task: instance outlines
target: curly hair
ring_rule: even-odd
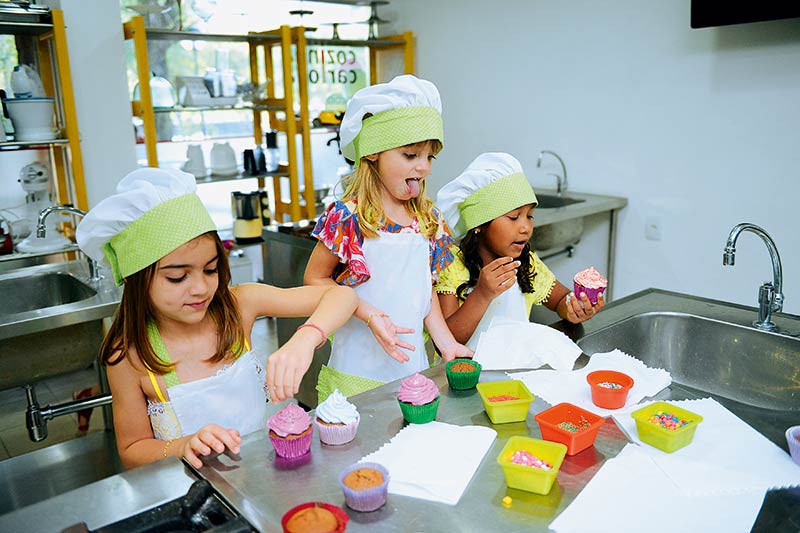
[[[465,265],[469,274],[469,279],[458,287],[456,291],[457,299],[466,300],[468,290],[474,288],[477,284],[483,264],[479,252],[479,246],[481,234],[473,230],[469,230],[459,243]],[[521,264],[517,272],[517,283],[523,293],[534,293],[533,280],[537,274],[533,269],[533,265],[531,261],[531,252],[530,243],[527,241],[518,259]],[[490,222],[479,227],[485,228]]]

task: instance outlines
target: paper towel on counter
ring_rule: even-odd
[[[495,430],[481,426],[458,426],[434,421],[426,424],[410,424],[377,451],[365,457],[360,461],[377,462],[388,469],[390,480],[388,488],[389,493],[446,503],[452,505],[457,504],[487,452],[492,446],[497,434]]]
[[[635,421],[629,413],[647,404],[612,415],[615,420],[656,464],[682,491],[690,495],[733,493],[745,491],[764,491],[777,488],[786,488],[800,485],[800,470],[787,453],[713,399],[668,401],[672,404],[702,416],[703,420],[698,426],[690,445],[668,454],[639,440]]]
[[[573,371],[549,370],[539,370],[507,374],[513,379],[521,379],[531,392],[553,405],[563,402],[568,402],[603,416],[608,416],[618,411],[597,407],[592,401],[590,387],[585,378],[593,370],[613,370],[625,373],[634,379],[634,385],[629,392],[625,406],[621,409],[634,405],[646,397],[652,397],[671,384],[671,376],[666,370],[647,367],[644,363],[616,349],[610,352],[593,354],[584,368]]]
[[[494,318],[487,329],[479,338],[473,358],[482,365],[483,370],[506,370],[526,368],[538,368],[546,364],[555,369],[562,370],[571,370],[583,350],[563,333],[550,327],[534,323]]]
[[[567,508],[550,524],[550,529],[560,533],[587,533],[617,531],[639,531],[651,533],[669,533],[677,531],[685,533],[705,533],[711,531],[723,531],[727,533],[749,532],[757,517],[765,495],[764,490],[731,495],[690,496],[683,493],[640,447],[633,445],[626,445],[616,458],[607,461]]]

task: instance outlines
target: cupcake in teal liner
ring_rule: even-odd
[[[290,403],[267,420],[267,425],[270,440],[278,456],[286,458],[292,458],[299,457],[309,452],[313,434],[313,427],[309,416],[298,404]]]
[[[327,399],[316,408],[316,416],[314,420],[321,443],[331,445],[342,445],[354,440],[360,420],[360,416],[356,408],[337,388]]]
[[[446,363],[446,374],[449,386],[453,389],[458,390],[467,390],[475,387],[478,383],[482,367],[478,362],[467,359],[457,359]]]
[[[421,424],[430,422],[434,420],[438,411],[439,399],[439,391],[434,382],[428,378],[416,372],[415,374],[403,380],[398,395],[398,401],[405,420],[411,423]]]
[[[365,462],[349,466],[339,475],[339,482],[344,494],[346,505],[355,511],[368,512],[376,510],[385,504],[388,492],[389,474],[385,467],[377,463]]]

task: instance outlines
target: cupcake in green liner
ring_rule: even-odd
[[[398,401],[405,420],[411,423],[422,424],[430,422],[434,420],[438,411],[439,399],[439,391],[434,382],[418,373],[415,374],[403,380],[398,395]]]
[[[467,390],[475,387],[478,383],[482,367],[477,361],[466,359],[458,359],[446,363],[446,375],[450,388],[457,390]]]

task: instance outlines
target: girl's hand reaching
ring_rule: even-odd
[[[521,262],[510,257],[501,257],[494,260],[482,268],[474,291],[480,294],[488,300],[492,300],[514,285],[514,281],[517,276],[517,270],[521,264]]]
[[[582,292],[580,299],[573,293],[566,294],[566,320],[574,324],[577,324],[588,320],[603,308],[605,304],[602,292],[598,296],[597,303],[593,305],[586,294]]]
[[[415,347],[411,344],[405,342],[398,338],[397,334],[406,334],[415,332],[414,328],[404,328],[396,325],[391,321],[389,316],[382,313],[375,313],[370,315],[367,326],[373,334],[380,345],[388,355],[399,362],[404,363],[411,359],[399,348],[404,348],[414,351]]]
[[[282,402],[298,393],[300,384],[313,359],[314,346],[306,347],[297,346],[291,339],[267,358],[267,385],[271,402]]]
[[[223,453],[227,447],[234,454],[239,453],[242,440],[237,430],[223,428],[215,424],[210,424],[203,427],[193,435],[186,439],[179,448],[179,456],[185,457],[194,468],[201,468],[203,464],[201,457],[209,456],[213,452],[217,454]]]
[[[456,342],[454,343],[439,347],[442,358],[444,362],[448,362],[458,358],[473,358],[474,352],[466,346]]]

